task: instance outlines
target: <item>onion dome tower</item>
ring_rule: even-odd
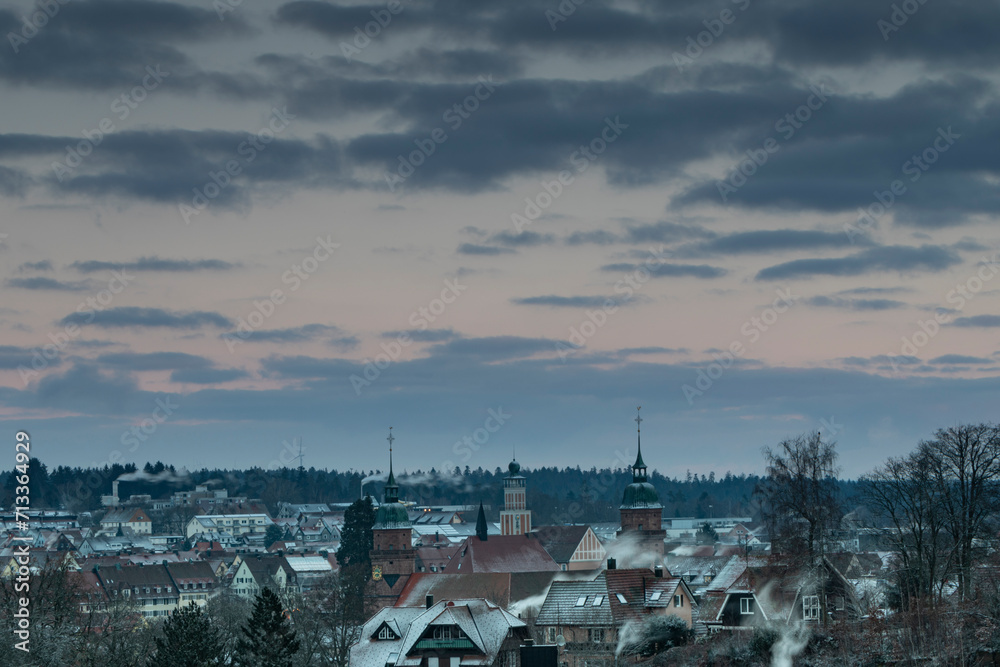
[[[641,417],[640,406],[637,410],[637,456],[632,468],[633,480],[625,489],[620,507],[621,527],[618,533],[619,538],[631,535],[639,539],[644,551],[644,559],[648,560],[651,555],[655,565],[662,565],[666,532],[662,527],[662,513],[663,509],[654,486],[648,482],[647,467],[643,459],[641,449]]]

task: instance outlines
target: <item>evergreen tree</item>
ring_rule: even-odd
[[[177,610],[163,625],[162,636],[155,638],[155,654],[149,663],[149,667],[218,667],[223,665],[222,644],[220,633],[200,608],[194,604],[190,604]]]
[[[268,588],[264,588],[256,598],[254,608],[250,617],[242,629],[243,636],[238,642],[235,663],[237,667],[292,667],[293,657],[299,650],[301,644],[296,638],[296,632],[291,627],[285,616],[281,602],[277,595]]]
[[[353,565],[362,566],[364,570],[370,571],[370,552],[373,547],[373,537],[372,528],[375,522],[375,510],[369,495],[364,498],[357,500],[350,505],[345,512],[340,546],[337,552],[337,560],[342,569]]]

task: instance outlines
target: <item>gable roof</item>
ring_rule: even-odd
[[[453,557],[445,568],[445,573],[493,572],[529,572],[556,571],[560,569],[558,565],[543,547],[539,540],[529,535],[492,535],[485,541],[473,536],[466,539],[457,555]]]
[[[389,665],[416,666],[422,663],[421,640],[433,625],[457,625],[463,630],[473,651],[461,658],[462,665],[489,665],[494,662],[504,641],[512,630],[527,635],[527,625],[501,608],[481,599],[436,602],[429,610],[421,607],[385,607],[365,623],[359,640],[351,647],[350,660],[351,667],[385,667]],[[397,635],[397,639],[381,640],[374,638],[381,625],[389,625]]]
[[[568,563],[590,529],[589,525],[571,525],[567,526],[541,526],[535,532],[543,547],[557,563]]]
[[[552,625],[583,626],[610,626],[614,622],[605,578],[602,574],[592,581],[553,581],[540,611],[536,619],[536,626]]]

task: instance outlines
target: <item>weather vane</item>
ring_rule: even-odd
[[[387,438],[388,441],[390,446],[390,453],[392,449],[392,444],[395,438],[394,437],[392,433],[392,426],[390,426],[389,429],[389,435]]]
[[[637,416],[634,421],[636,421],[637,425],[637,432],[642,430],[641,429],[641,422],[643,421],[641,417],[641,413],[638,411],[641,411],[641,406],[637,406]]]

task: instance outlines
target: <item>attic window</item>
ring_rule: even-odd
[[[586,602],[587,596],[580,596],[577,601],[575,605],[576,607],[580,607],[584,606]]]
[[[597,607],[601,606],[602,602],[603,602],[604,596],[600,595],[594,597],[592,604],[593,607]]]
[[[616,596],[619,602],[623,604],[627,604],[627,601],[624,596],[620,593],[616,593]]]
[[[655,591],[651,594],[650,599],[652,601],[657,601],[661,598],[662,591]]]
[[[391,629],[387,626],[384,626],[379,630],[378,637],[379,640],[386,640],[395,639],[395,636]]]

